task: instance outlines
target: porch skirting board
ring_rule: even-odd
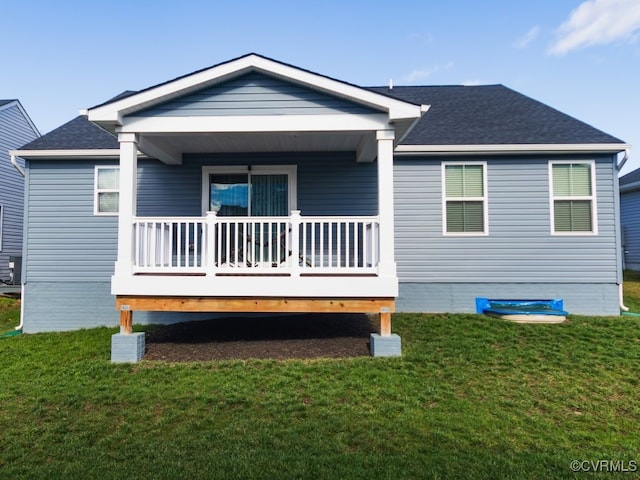
[[[396,312],[444,312],[475,313],[475,297],[518,299],[536,299],[562,298],[566,310],[572,314],[595,315],[619,315],[617,284],[544,284],[522,283],[508,284],[494,283],[490,284],[472,283],[400,283],[400,294],[396,301]],[[111,293],[111,282],[29,282],[25,284],[24,309],[24,333],[34,333],[48,331],[65,331],[102,326],[115,327],[119,326],[119,313],[115,307],[115,298]],[[134,324],[167,324],[185,321],[211,319],[219,317],[261,315],[256,313],[163,312],[140,311],[135,313]]]
[[[475,297],[483,297],[497,299],[564,299],[564,309],[571,314],[586,315],[619,315],[619,291],[617,283],[454,283],[410,283],[401,281],[399,287],[399,295],[396,302],[396,312],[460,313],[476,313]]]
[[[105,326],[114,328],[119,325],[120,315],[115,306],[115,296],[111,294],[111,281],[101,282],[29,282],[25,284],[24,307],[24,333],[34,333],[52,331],[67,331]],[[136,312],[135,323],[139,325],[148,324],[168,324],[235,316],[253,316],[249,314],[188,312],[160,312],[143,311]]]

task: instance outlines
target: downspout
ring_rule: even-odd
[[[17,331],[22,331],[23,327],[24,313],[24,304],[25,306],[24,297],[25,290],[24,288],[24,284],[23,282],[21,286],[20,309],[20,320],[19,325],[14,329]]]
[[[624,152],[624,156],[621,161],[617,163],[616,168],[618,172],[621,170],[627,161],[629,157],[629,150],[627,147]]]
[[[25,177],[25,172],[24,170],[17,162],[15,155],[10,155],[11,163],[16,169],[20,174],[23,177]]]
[[[624,312],[628,312],[629,308],[624,305],[623,296],[623,283],[622,280],[619,284],[619,308]],[[629,150],[628,148],[624,150],[624,155],[621,161],[616,164],[616,170],[619,172],[623,167],[627,161],[629,157]],[[623,257],[625,252],[622,252]],[[622,228],[622,226],[619,227]]]

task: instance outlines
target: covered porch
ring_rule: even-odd
[[[379,313],[382,337],[391,337],[390,317],[398,291],[394,246],[393,154],[396,143],[426,109],[259,56],[249,55],[90,109],[88,119],[117,134],[120,146],[119,181],[118,246],[111,290],[121,314],[121,334],[131,335],[134,310],[229,312],[320,312]],[[188,155],[216,155],[216,161],[202,166],[202,193],[200,215],[140,215],[140,160],[149,158],[171,167],[178,178]],[[342,181],[338,173],[324,171],[327,205],[308,213],[298,202],[315,179],[309,179],[305,187],[297,184],[296,169],[307,156],[319,153],[346,153],[352,163],[372,165],[375,176],[371,214],[363,215],[349,208],[349,198],[337,198],[331,184]],[[268,155],[273,161],[261,162],[262,170],[248,164],[239,169],[237,162],[225,164],[224,155]],[[234,189],[248,197],[242,202],[234,203],[225,196]],[[258,176],[278,184],[270,191],[258,186]],[[293,153],[299,161],[281,162],[277,156]],[[353,199],[359,187],[357,177],[349,187]],[[265,199],[281,188],[277,202]],[[329,205],[341,203],[338,213]],[[184,189],[195,188],[186,179]]]

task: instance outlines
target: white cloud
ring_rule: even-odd
[[[640,29],[640,0],[586,0],[572,11],[568,19],[557,30],[559,38],[549,49],[549,53],[556,55],[563,55],[575,49],[596,45],[603,45],[618,41],[625,41],[632,42],[636,40]]]
[[[540,31],[540,27],[536,25],[529,30],[526,34],[518,39],[514,43],[514,47],[519,49],[523,49],[527,47],[532,41],[536,39]]]
[[[412,83],[420,81],[430,77],[435,74],[449,69],[453,67],[453,62],[450,62],[444,65],[436,65],[432,67],[427,68],[418,70],[414,70],[404,79],[408,83]]]
[[[410,34],[409,33],[408,38],[414,40],[423,40],[429,43],[433,41],[433,36],[434,35],[429,32],[419,33],[415,32]]]
[[[462,82],[463,87],[464,86],[477,86],[482,85],[485,83],[479,80],[469,80]]]

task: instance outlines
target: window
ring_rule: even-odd
[[[119,208],[119,167],[115,166],[96,166],[95,171],[95,182],[94,213],[97,215],[117,215]]]
[[[443,228],[444,234],[467,235],[482,235],[487,234],[487,210],[486,181],[486,163],[482,162],[463,163],[443,162],[443,206],[444,216]]]
[[[550,162],[550,170],[552,234],[574,234],[597,233],[596,218],[595,213],[596,209],[595,194],[595,183],[594,162]]]
[[[288,216],[291,210],[296,208],[295,202],[296,198],[295,180],[296,166],[256,166],[252,167],[203,167],[203,212],[214,211],[220,216]]]

